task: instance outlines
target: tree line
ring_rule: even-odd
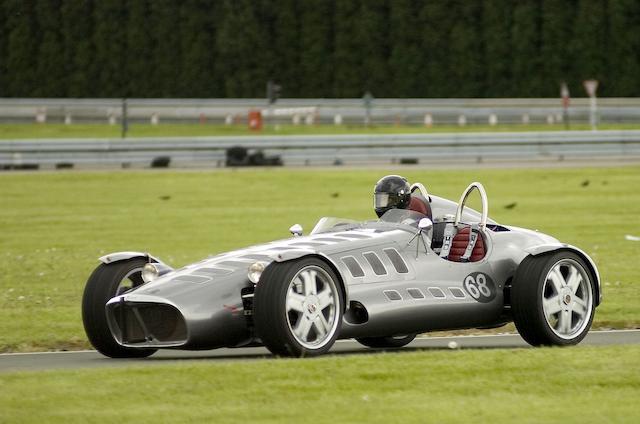
[[[0,97],[182,97],[231,98],[264,97],[268,79],[282,85],[281,97],[360,97],[368,90],[376,97],[558,97],[560,82],[567,81],[573,96],[585,96],[581,81],[592,77],[600,81],[599,96],[640,97],[640,0],[216,0],[1,0],[0,5]]]

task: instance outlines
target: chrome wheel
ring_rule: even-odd
[[[559,338],[570,339],[582,333],[591,320],[593,297],[592,286],[586,270],[577,262],[572,259],[562,259],[554,264],[546,275],[542,292],[543,313],[550,328]]]
[[[288,327],[296,341],[302,346],[308,349],[317,349],[322,347],[332,340],[337,329],[340,304],[340,298],[336,283],[324,269],[314,264],[303,268],[296,274],[289,284],[286,295],[286,314]]]

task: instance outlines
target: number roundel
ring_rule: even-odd
[[[464,287],[471,297],[481,303],[487,303],[493,300],[496,295],[496,291],[495,284],[489,276],[483,273],[476,272],[467,276],[464,281]]]

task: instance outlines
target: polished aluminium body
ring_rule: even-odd
[[[582,284],[590,278],[595,284],[581,290],[593,289],[590,299],[597,307],[601,298],[599,275],[594,263],[583,251],[537,231],[499,225],[487,217],[488,201],[481,184],[474,183],[466,190],[458,203],[430,195],[433,220],[425,223],[411,211],[392,210],[379,221],[357,222],[323,217],[309,236],[301,236],[301,228],[291,228],[294,237],[217,255],[173,271],[156,258],[145,253],[119,252],[99,258],[105,265],[140,257],[151,263],[161,264],[166,273],[151,281],[114,296],[106,304],[107,321],[112,335],[119,345],[132,348],[166,348],[199,349],[244,346],[260,343],[260,335],[255,332],[253,297],[256,285],[248,277],[248,269],[258,263],[260,271],[274,264],[309,258],[319,259],[338,277],[341,296],[331,293],[332,299],[341,298],[339,305],[343,312],[336,338],[355,338],[392,336],[447,329],[496,327],[511,321],[510,291],[516,271],[525,258],[556,252],[570,252],[585,262]],[[451,223],[479,224],[486,249],[485,257],[476,262],[454,262],[440,256],[434,242],[444,225]],[[571,330],[569,326],[591,325],[588,319],[563,321],[563,311],[578,302],[563,282],[544,312],[548,320],[561,320],[554,324],[561,338]],[[319,299],[296,306],[287,306],[286,313],[297,312],[303,318],[316,319]],[[561,268],[565,276],[575,274],[568,259],[549,270],[548,284],[556,284]],[[479,190],[483,203],[482,214],[464,207],[465,200],[474,188]],[[289,293],[296,287],[292,281]],[[295,282],[306,278],[302,275]]]

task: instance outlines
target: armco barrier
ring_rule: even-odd
[[[288,99],[284,98],[269,107],[265,99],[127,99],[128,118],[132,122],[151,122],[152,118],[161,125],[166,122],[199,122],[216,123],[233,122],[245,124],[249,110],[263,110],[266,114],[271,113],[267,123],[304,123],[307,116],[312,116],[310,122],[331,125],[337,120],[345,124],[362,125],[366,114],[363,99]],[[563,118],[562,102],[559,98],[481,99],[393,99],[373,99],[370,118],[374,124],[387,125],[397,124],[424,125],[427,118],[435,125],[447,124],[456,125],[462,115],[467,124],[488,124],[493,115],[498,124],[520,124],[527,121],[532,124],[559,123]],[[90,122],[119,124],[121,120],[122,99],[22,99],[0,98],[0,122],[34,122],[38,119],[48,122]],[[636,123],[640,121],[640,98],[598,98],[598,115],[601,123]],[[572,98],[568,112],[571,124],[589,123],[589,98]]]
[[[270,155],[280,155],[285,165],[316,165],[372,163],[398,163],[407,158],[414,158],[421,162],[443,159],[488,161],[500,159],[539,160],[559,160],[575,158],[623,158],[640,157],[640,131],[565,131],[559,132],[455,133],[383,135],[360,135],[199,137],[96,139],[0,140],[0,168],[14,165],[35,164],[44,166],[67,163],[85,166],[133,164],[148,165],[159,156],[170,156],[172,166],[223,166],[226,148],[241,146],[251,150],[261,150]]]

